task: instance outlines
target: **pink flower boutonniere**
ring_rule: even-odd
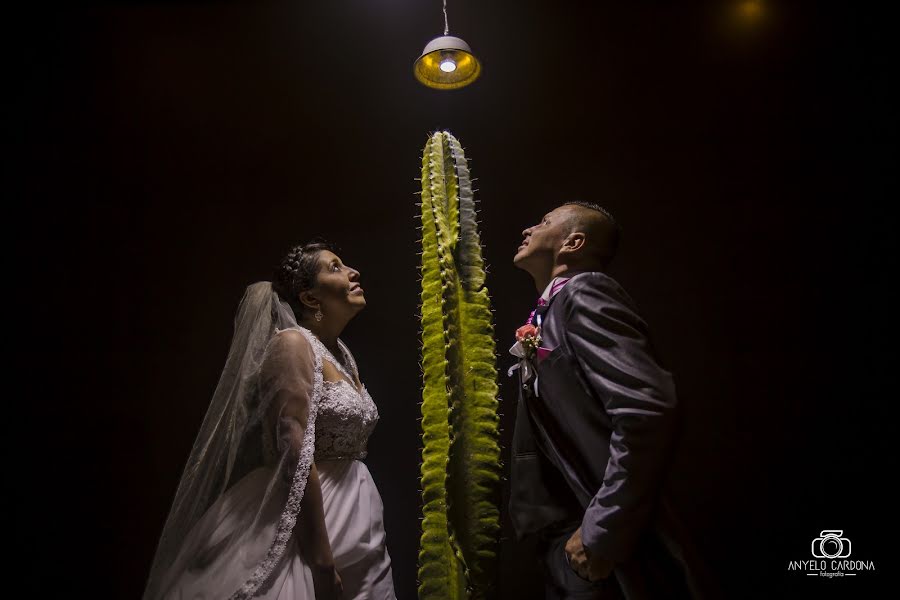
[[[530,359],[534,357],[541,341],[540,332],[540,328],[530,323],[517,329],[516,334],[516,339],[524,351],[524,358]]]
[[[510,353],[520,360],[508,370],[508,375],[512,376],[516,370],[520,370],[523,384],[533,380],[535,373],[535,368],[534,364],[535,358],[541,343],[540,328],[529,322],[515,331],[516,342],[510,349]]]

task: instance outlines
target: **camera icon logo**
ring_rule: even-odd
[[[851,543],[849,539],[841,537],[843,534],[843,530],[822,530],[819,537],[812,540],[812,555],[816,558],[825,558],[829,559],[849,557],[851,553]]]

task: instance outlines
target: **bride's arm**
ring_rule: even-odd
[[[270,405],[270,412],[276,432],[278,449],[284,458],[281,462],[282,477],[289,486],[296,475],[297,465],[303,450],[308,426],[309,408],[313,393],[315,374],[315,356],[307,339],[300,331],[287,330],[280,333],[273,339],[263,367],[264,387],[274,396]],[[312,569],[317,581],[331,581],[334,573],[334,561],[326,528],[321,487],[316,465],[312,462],[306,484],[294,533],[301,554]]]
[[[318,472],[315,463],[312,463],[306,484],[295,529],[295,535],[301,554],[313,570],[326,571],[334,567],[333,557],[326,529],[323,500]],[[282,406],[278,421],[279,450],[287,453],[283,475],[288,486],[292,482],[308,423],[308,403],[293,398],[286,402],[279,402]]]
[[[335,567],[334,561],[325,523],[324,508],[319,477],[315,464],[313,464],[310,474],[297,525],[297,539],[300,552],[314,573],[326,574]]]

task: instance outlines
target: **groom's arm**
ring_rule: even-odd
[[[565,310],[567,335],[578,363],[595,397],[601,400],[614,425],[609,448],[610,456],[602,484],[586,510],[581,529],[583,543],[589,553],[615,563],[625,560],[632,552],[647,524],[661,488],[676,428],[676,397],[672,376],[659,365],[655,358],[647,336],[647,327],[636,313],[631,301],[619,285],[601,273],[581,275],[569,282]]]

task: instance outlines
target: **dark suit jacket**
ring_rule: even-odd
[[[576,275],[536,314],[541,320],[542,347],[553,349],[537,366],[537,396],[530,385],[520,385],[520,396],[513,442],[511,473],[510,516],[519,537],[567,523],[581,524],[583,542],[590,552],[615,563],[617,578],[627,598],[682,597],[702,595],[691,568],[701,566],[664,497],[664,482],[678,429],[679,411],[672,376],[656,360],[645,325],[628,295],[616,281],[601,272],[587,272]],[[653,590],[668,590],[663,597]]]

